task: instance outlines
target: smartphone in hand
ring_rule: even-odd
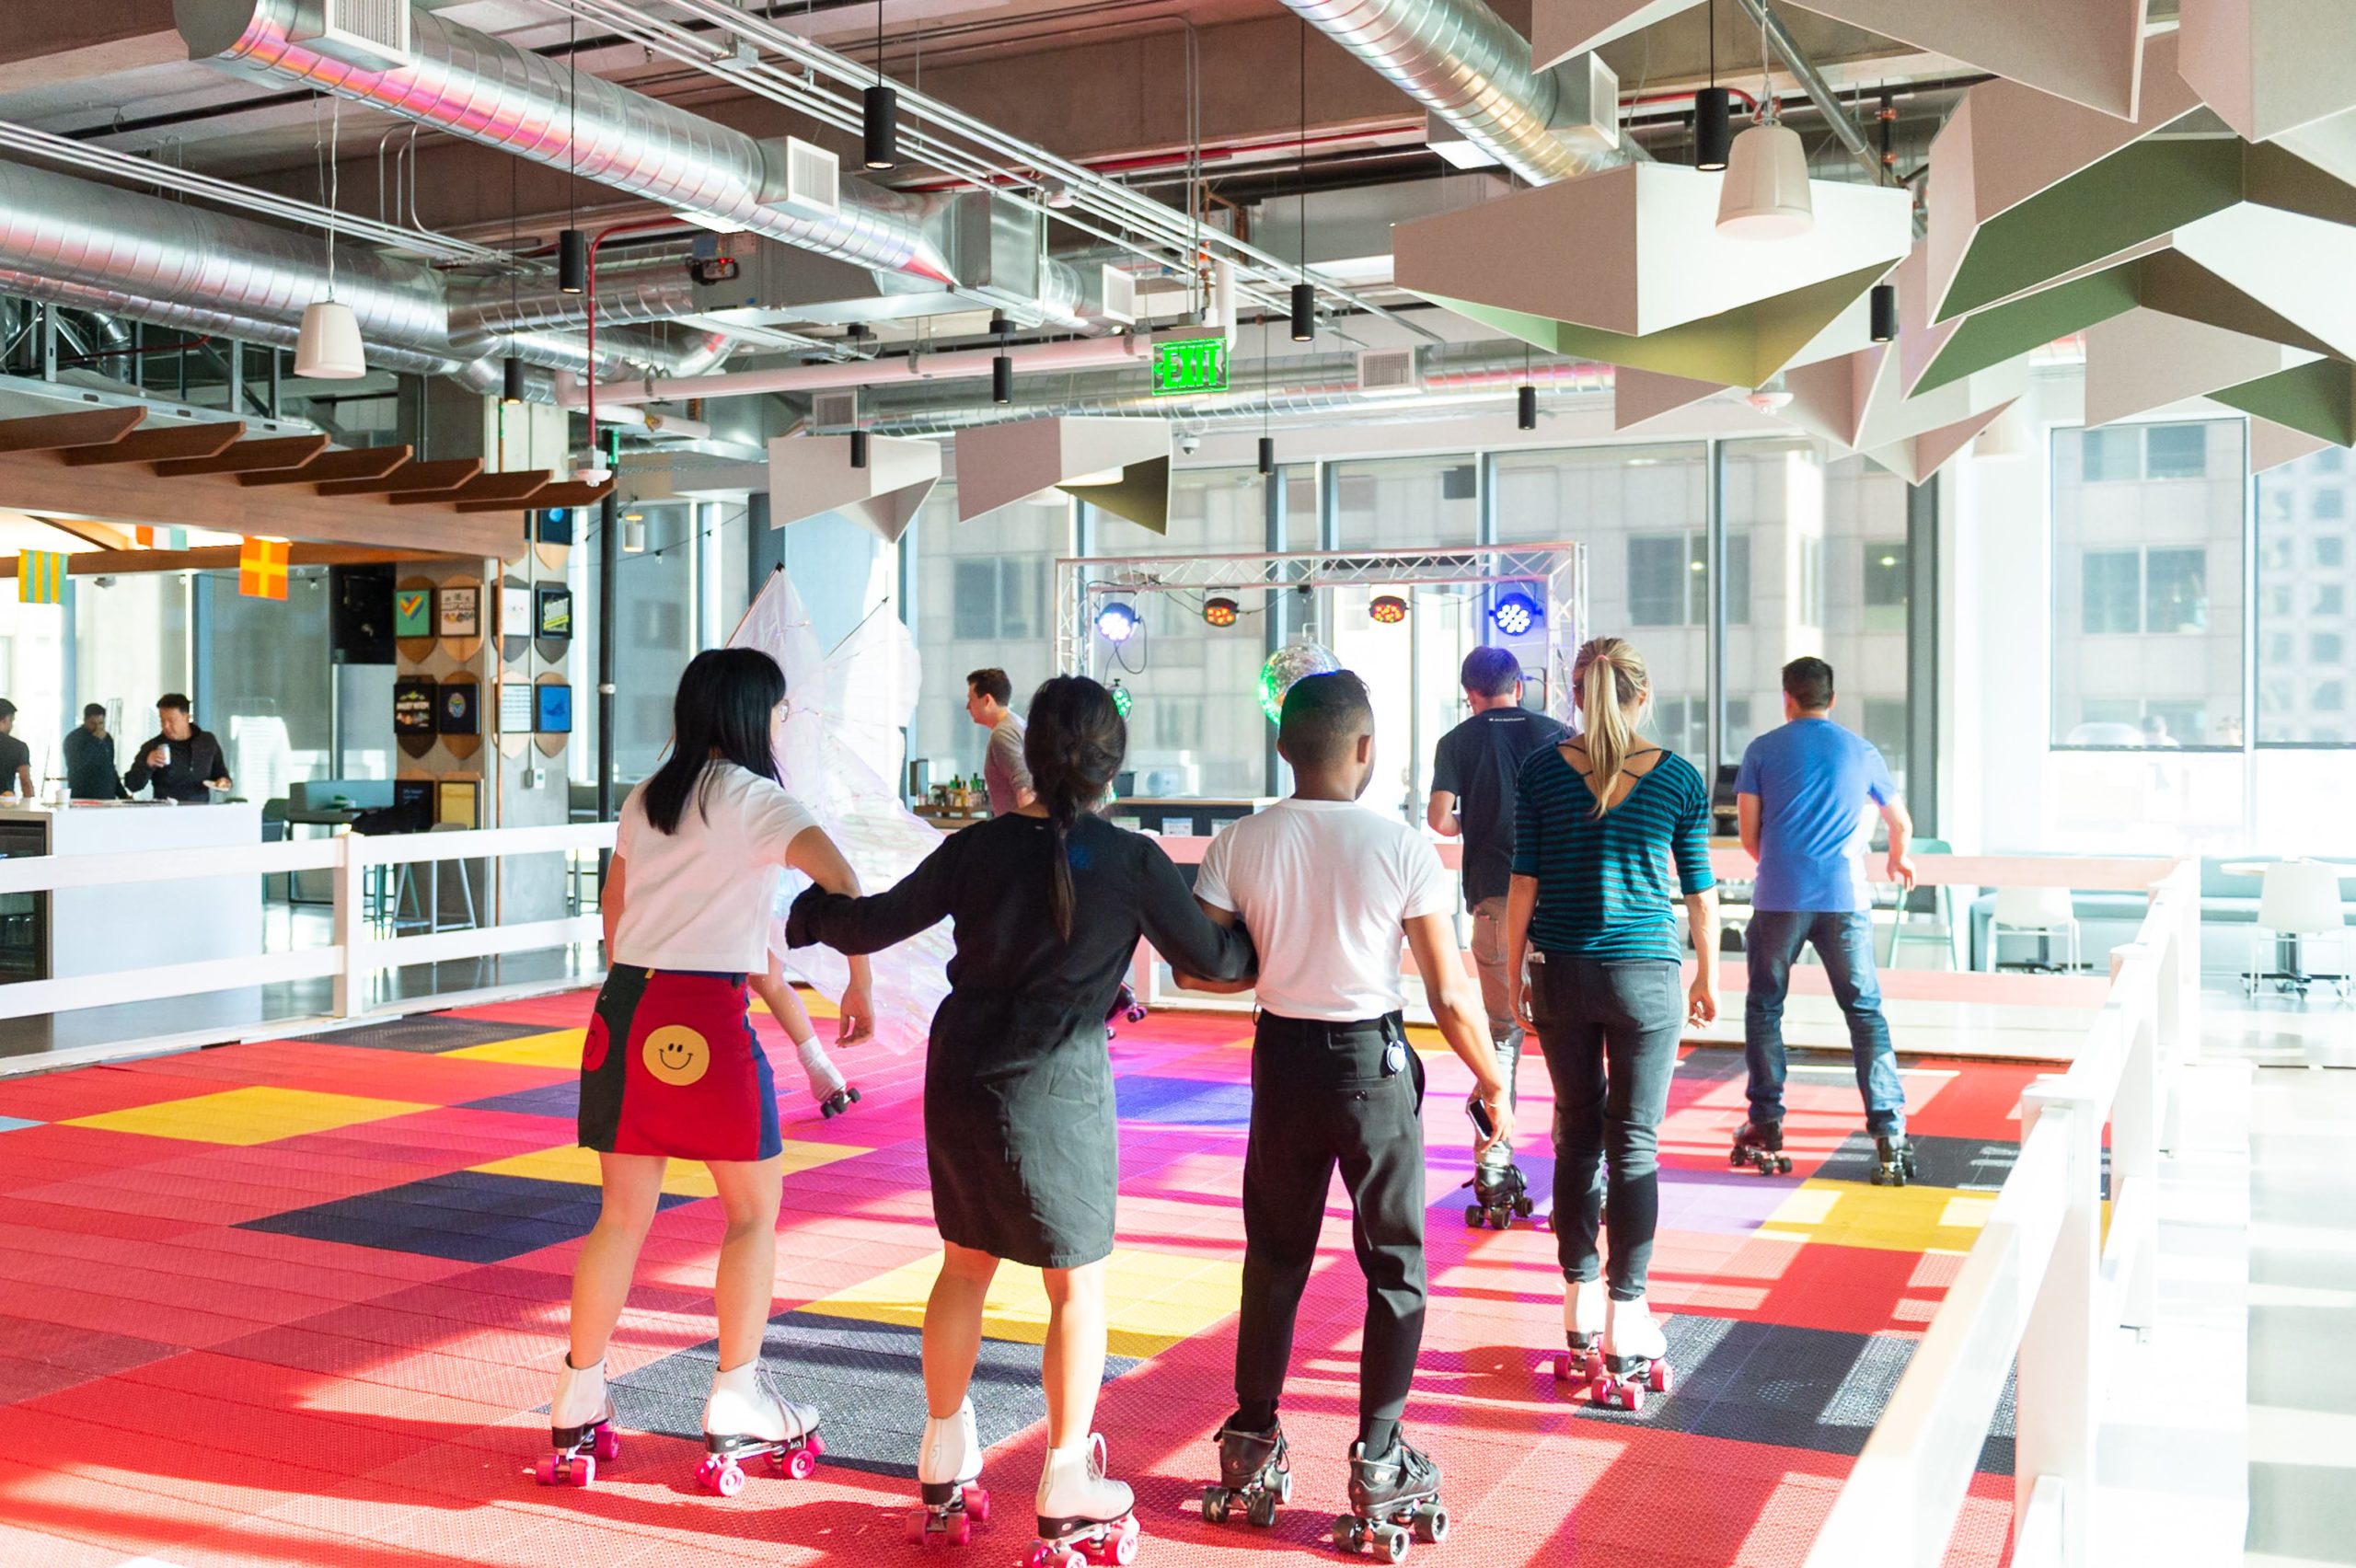
[[[1484,1102],[1476,1096],[1469,1099],[1466,1103],[1466,1113],[1481,1137],[1484,1140],[1494,1138],[1496,1135],[1495,1123]]]

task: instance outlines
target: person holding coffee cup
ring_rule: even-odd
[[[232,787],[224,755],[216,737],[193,724],[188,697],[168,692],[156,702],[162,732],[140,746],[121,778],[125,789],[134,792],[152,785],[154,800],[192,803],[206,803],[213,790],[225,790]]]

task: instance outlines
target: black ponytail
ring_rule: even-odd
[[[1126,724],[1106,687],[1082,675],[1052,676],[1034,692],[1027,718],[1024,754],[1036,798],[1046,809],[1054,835],[1049,890],[1051,913],[1060,938],[1068,943],[1074,922],[1075,893],[1070,868],[1069,836],[1080,815],[1101,804],[1126,755]]]

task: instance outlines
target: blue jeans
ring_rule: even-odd
[[[1745,936],[1749,979],[1745,1012],[1745,1034],[1750,1118],[1754,1123],[1781,1122],[1787,1057],[1780,1029],[1790,970],[1806,945],[1814,945],[1848,1025],[1857,1081],[1865,1106],[1868,1131],[1876,1136],[1899,1136],[1904,1133],[1904,1090],[1896,1068],[1891,1039],[1883,1013],[1874,955],[1870,915],[1860,912],[1789,912],[1755,910]]]

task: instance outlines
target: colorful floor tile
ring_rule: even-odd
[[[827,1460],[803,1483],[757,1471],[733,1500],[696,1490],[702,1401],[717,1359],[708,1293],[724,1224],[708,1171],[675,1161],[609,1361],[625,1447],[587,1492],[534,1486],[574,1254],[597,1215],[597,1159],[569,1142],[589,996],[514,1001],[348,1031],[0,1082],[0,1563],[35,1568],[276,1565],[816,1563],[917,1559],[900,1539],[924,1405],[917,1329],[938,1267],[921,1136],[922,1057],[868,1046],[838,1057],[865,1097],[845,1118],[821,1119],[774,1020],[755,1019],[777,1065],[787,1141],[776,1297],[764,1355],[779,1382],[824,1412]],[[1680,1062],[1665,1124],[1653,1297],[1666,1319],[1676,1385],[1633,1413],[1606,1410],[1553,1376],[1562,1294],[1544,1062],[1525,1058],[1519,1154],[1536,1212],[1506,1232],[1465,1226],[1464,1073],[1422,1036],[1427,1071],[1429,1319],[1409,1434],[1442,1465],[1455,1533],[1415,1560],[1511,1568],[1597,1562],[1646,1568],[1788,1568],[1799,1562],[1981,1226],[2015,1153],[2018,1096],[2038,1068],[1908,1059],[1903,1066],[1923,1181],[1904,1190],[1871,1186],[1871,1147],[1840,1063],[1795,1073],[1788,1095],[1792,1178],[1728,1170],[1724,1150],[1745,1108],[1738,1055],[1700,1048]],[[1149,1566],[1274,1563],[1327,1551],[1354,1426],[1362,1292],[1339,1185],[1300,1316],[1284,1419],[1294,1450],[1296,1497],[1272,1530],[1206,1525],[1196,1505],[1228,1409],[1241,1262],[1240,1179],[1250,1112],[1248,1029],[1230,1015],[1170,1014],[1122,1025],[1112,1045],[1124,1141],[1120,1239],[1106,1276],[1111,1349],[1096,1424],[1138,1497]],[[990,1292],[973,1395],[999,1509],[971,1561],[1011,1562],[1025,1550],[1045,1410],[1038,1381],[1047,1309],[1040,1274],[1006,1264]],[[2004,1561],[2013,1443],[2006,1399],[1948,1557],[1959,1568]]]

